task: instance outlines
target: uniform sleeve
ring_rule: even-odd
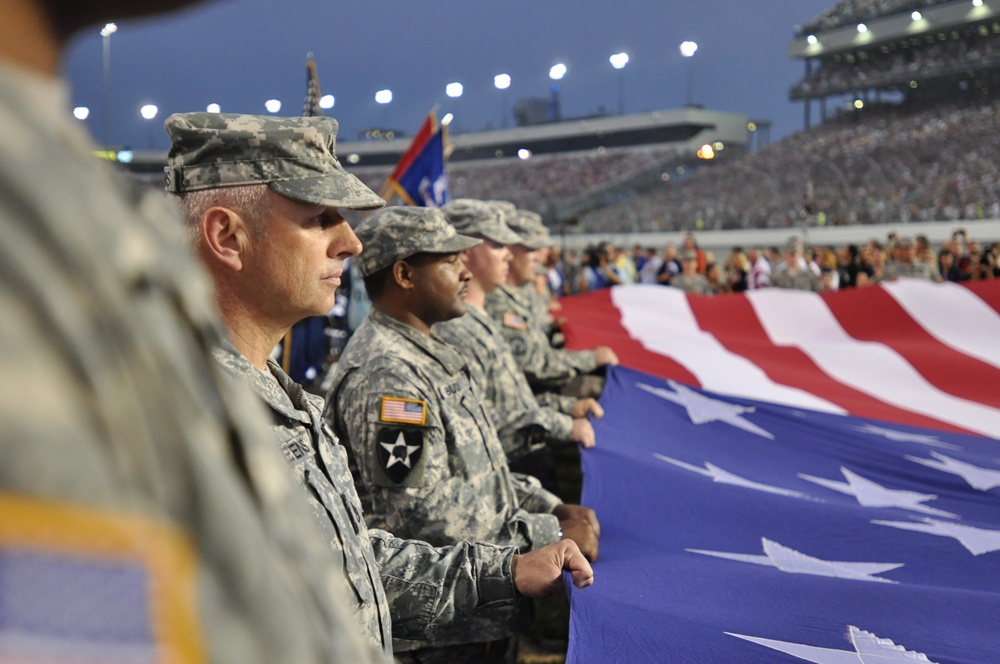
[[[527,532],[514,517],[518,509],[483,498],[501,493],[505,474],[497,473],[485,450],[463,457],[463,471],[471,480],[454,475],[450,466],[448,443],[444,427],[438,416],[437,396],[421,389],[413,378],[381,366],[359,379],[360,371],[347,380],[337,394],[337,426],[335,432],[352,451],[357,471],[356,481],[364,506],[369,527],[385,529],[404,537],[421,539],[436,545],[445,545],[464,540],[520,545],[528,544]]]
[[[592,350],[583,350],[577,351],[560,349],[556,349],[555,352],[560,354],[565,362],[580,373],[589,373],[597,368],[596,356]]]
[[[527,601],[516,591],[510,566],[516,549],[480,543],[461,542],[453,546],[437,548],[422,541],[399,539],[382,530],[369,530],[369,536],[391,611],[394,645],[398,647],[408,641],[434,642],[435,646],[502,639],[510,635],[527,616]]]
[[[563,502],[559,497],[543,488],[540,482],[537,478],[521,473],[511,473],[512,480],[521,506],[525,511],[535,514],[549,514],[559,505]]]
[[[568,395],[563,395],[552,392],[542,392],[535,395],[539,404],[544,407],[548,407],[566,415],[572,415],[573,409],[578,399],[576,396]]]

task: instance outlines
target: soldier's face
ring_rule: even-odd
[[[511,253],[507,246],[486,239],[480,244],[462,253],[472,277],[486,293],[494,291],[501,285],[506,283],[510,268]]]
[[[521,245],[516,245],[511,247],[512,257],[510,264],[510,274],[515,284],[522,285],[534,279],[538,263],[538,252],[529,249]]]
[[[465,297],[468,282],[472,276],[459,253],[442,255],[429,262],[411,266],[414,286],[410,303],[413,312],[428,326],[462,316],[466,310]]]
[[[359,253],[362,245],[351,228],[336,209],[297,202],[270,191],[271,200],[270,214],[263,224],[263,237],[251,237],[251,244],[246,261],[246,279],[260,313],[283,325],[291,325],[306,317],[326,314],[332,309],[337,288],[340,284],[344,260]]]

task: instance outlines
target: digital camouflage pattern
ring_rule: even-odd
[[[917,261],[910,263],[906,263],[899,261],[890,261],[885,264],[883,272],[883,279],[888,280],[902,277],[924,279],[931,280],[940,279],[940,274],[936,267],[932,264],[927,262]]]
[[[164,123],[172,143],[165,172],[166,190],[174,193],[230,186],[267,183],[272,190],[294,200],[312,204],[348,209],[366,210],[385,206],[385,201],[342,167],[336,157],[337,120],[326,117],[279,117],[198,112],[170,115]]]
[[[267,372],[259,371],[229,343],[214,356],[229,372],[246,382],[270,409],[277,444],[299,478],[323,536],[344,566],[357,619],[370,640],[384,649],[399,652],[427,646],[471,642],[504,637],[522,613],[511,575],[511,560],[515,548],[462,542],[452,547],[436,548],[422,541],[399,539],[382,530],[368,530],[348,463],[347,452],[323,421],[324,400],[307,392],[271,361]]]
[[[705,276],[700,274],[686,275],[679,273],[670,278],[669,286],[694,294],[714,294],[711,285]]]
[[[433,337],[421,333],[374,308],[352,337],[335,369],[325,417],[351,452],[352,468],[369,526],[444,546],[461,540],[482,541],[532,550],[557,541],[559,521],[550,513],[561,501],[543,489],[534,478],[512,477],[501,445],[478,392],[474,388],[466,362],[457,350]],[[409,463],[407,475],[399,482],[387,475],[387,464]],[[393,446],[392,457],[379,457],[380,443],[397,440],[402,433],[406,444]],[[399,404],[411,404],[409,413]]]
[[[518,243],[532,250],[536,250],[552,246],[551,239],[538,214],[527,210],[516,209],[513,214],[508,214],[504,221],[520,238]]]
[[[459,235],[449,223],[442,212],[435,208],[392,206],[379,211],[369,216],[355,228],[355,233],[364,246],[361,253],[354,259],[362,275],[366,277],[401,260],[422,252],[449,254],[456,253],[480,244],[481,240]]]
[[[572,417],[554,409],[540,406],[497,325],[487,314],[469,304],[465,315],[452,320],[436,324],[433,329],[434,333],[458,349],[473,368],[473,377],[481,382],[479,386],[491,408],[490,413],[500,439],[509,460],[516,460],[551,443],[572,443]]]
[[[95,513],[136,535],[136,522],[153,522],[177,533],[193,551],[192,587],[175,588],[194,605],[192,647],[203,652],[186,660],[235,664],[373,662],[385,659],[363,639],[349,613],[337,563],[315,532],[291,474],[275,448],[263,409],[211,359],[211,349],[220,339],[207,283],[185,240],[181,221],[159,194],[130,192],[113,171],[93,157],[95,147],[65,110],[70,103],[61,84],[0,65],[0,190],[0,363],[5,373],[0,385],[0,491],[4,500],[61,505],[77,513]],[[74,531],[67,523],[38,520],[31,527],[53,539],[94,540],[92,530]],[[32,586],[37,577],[8,572],[0,589]],[[61,587],[60,606],[83,600],[71,588]],[[163,620],[153,602],[157,588],[150,590],[149,620]],[[13,640],[0,640],[0,659],[10,659]],[[123,597],[105,593],[107,612]],[[171,653],[155,650],[149,657],[167,662]],[[5,615],[20,608],[5,596]],[[81,612],[74,618],[90,627],[91,617]],[[0,551],[5,560],[12,544],[4,539]],[[44,646],[45,631],[32,641]],[[61,549],[60,561],[73,558]],[[59,624],[73,634],[74,624]]]
[[[502,286],[485,297],[485,310],[498,324],[518,365],[525,374],[533,390],[540,391],[557,392],[579,374],[592,371],[597,367],[593,351],[574,351],[553,348],[543,330],[534,322],[532,312],[518,300],[509,286]]]
[[[482,201],[471,199],[454,199],[443,206],[441,210],[445,215],[448,221],[458,233],[465,235],[481,236],[494,242],[505,245],[517,244],[520,240],[519,236],[510,229],[504,222],[498,208]]]
[[[819,279],[809,268],[797,271],[795,275],[784,269],[773,272],[771,278],[771,287],[780,288],[812,291],[817,292],[821,290],[821,284]],[[673,278],[670,283],[673,285]]]

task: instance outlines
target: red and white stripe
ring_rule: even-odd
[[[659,286],[622,286],[564,299],[562,314],[570,320],[565,332],[570,348],[610,345],[627,366],[730,395],[931,428],[975,433],[1000,439],[1000,280],[963,285],[904,279],[876,287],[819,294],[777,289],[714,297],[688,295],[676,289]]]

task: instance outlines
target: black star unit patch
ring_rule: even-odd
[[[376,449],[377,457],[389,479],[398,484],[404,481],[417,463],[422,453],[423,443],[423,432],[419,431],[396,428],[384,428],[378,433]]]

